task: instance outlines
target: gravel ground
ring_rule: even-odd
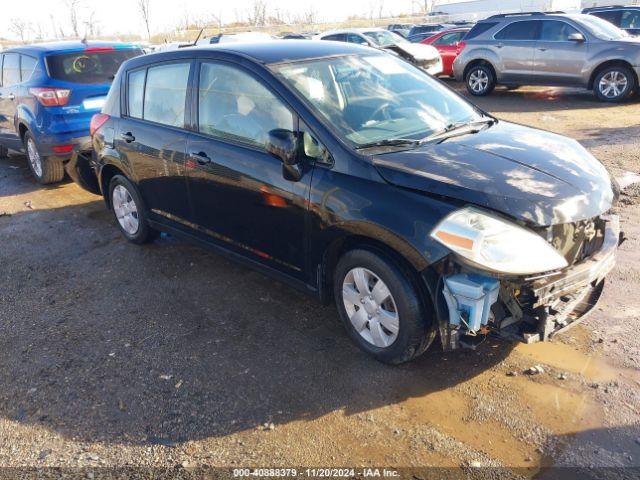
[[[106,467],[132,467],[131,474],[152,475],[151,467],[170,468],[173,476],[197,467],[346,466],[443,467],[437,477],[510,478],[514,477],[567,478],[570,472],[548,467],[636,467],[621,472],[631,475],[640,473],[640,223],[640,190],[636,184],[628,187],[619,209],[627,236],[597,312],[552,343],[525,346],[488,340],[477,350],[444,354],[435,348],[411,364],[391,368],[373,361],[350,344],[332,307],[325,307],[279,283],[179,239],[165,236],[150,246],[138,247],[124,241],[100,199],[68,183],[42,189],[31,180],[24,158],[16,155],[0,161],[0,467],[60,467],[77,476],[106,474]],[[595,102],[589,94],[571,90],[526,88],[508,92],[499,90],[477,103],[502,118],[577,138],[617,176],[640,171],[640,101],[614,107]],[[581,477],[601,478],[621,471],[601,469],[580,471]],[[543,372],[528,376],[526,369],[539,364]]]

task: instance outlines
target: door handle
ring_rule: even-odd
[[[15,99],[15,95],[13,93],[9,93],[6,97],[7,99],[8,97],[8,99],[13,101]]]
[[[538,50],[543,52],[547,50],[547,48],[538,48]]]
[[[501,47],[502,49],[504,45],[500,43],[495,46],[500,49]]]
[[[195,152],[191,153],[191,156],[196,160],[198,164],[203,165],[210,163],[212,161],[210,157],[204,152],[200,151],[201,152]]]
[[[135,141],[135,137],[131,132],[127,132],[120,135],[123,140],[128,143]]]

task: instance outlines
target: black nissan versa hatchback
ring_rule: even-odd
[[[93,155],[74,157],[84,186],[102,194],[125,238],[135,243],[148,242],[161,230],[190,237],[316,295],[322,302],[334,299],[347,332],[361,348],[386,363],[401,363],[423,353],[438,334],[445,349],[474,346],[487,334],[529,342],[548,339],[592,310],[602,292],[605,275],[612,269],[620,235],[617,216],[610,214],[619,190],[603,166],[574,140],[495,119],[410,64],[385,52],[346,43],[293,41],[202,47],[149,55],[126,61],[115,79],[102,113],[92,119]],[[87,167],[96,171],[97,181],[93,185]]]

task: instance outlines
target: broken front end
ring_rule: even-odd
[[[604,215],[593,219],[539,229],[534,234],[562,256],[564,268],[548,269],[551,264],[543,256],[550,253],[534,243],[527,245],[529,238],[513,236],[511,249],[525,249],[533,264],[540,263],[544,274],[507,274],[487,271],[468,261],[469,256],[462,261],[454,254],[429,273],[428,283],[437,287],[434,292],[435,306],[443,348],[449,350],[465,347],[475,348],[489,334],[509,340],[516,340],[528,343],[547,340],[581,320],[594,308],[602,293],[605,277],[615,265],[615,253],[622,238],[617,215]],[[455,225],[446,225],[440,232],[445,241],[458,243],[461,248],[473,248],[464,230]],[[529,267],[524,264],[518,267],[526,271]]]

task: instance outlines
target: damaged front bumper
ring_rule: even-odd
[[[529,343],[548,340],[582,320],[593,310],[603,291],[605,276],[614,268],[616,250],[622,238],[620,232],[619,219],[616,215],[602,216],[606,222],[603,242],[601,248],[589,257],[561,271],[541,276],[499,279],[499,295],[493,297],[490,309],[478,313],[472,308],[463,308],[465,304],[474,304],[468,297],[469,288],[457,297],[448,286],[451,279],[481,283],[477,278],[479,274],[459,272],[442,276],[439,281],[436,309],[439,319],[439,328],[444,350],[450,350],[462,347],[473,347],[483,340],[485,335],[490,334],[506,339]],[[476,297],[480,309],[488,294],[483,297]],[[482,323],[473,322],[473,314],[483,317]]]

